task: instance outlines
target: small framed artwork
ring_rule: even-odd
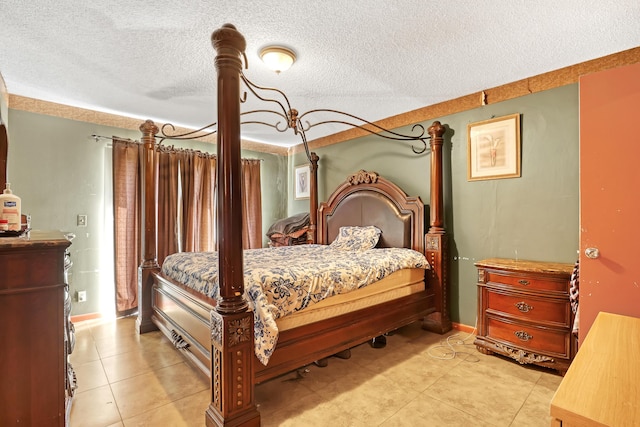
[[[468,124],[468,181],[521,177],[521,169],[520,113]]]
[[[310,196],[310,167],[307,163],[307,165],[297,166],[295,169],[294,184],[295,190],[294,199],[299,200],[304,199],[308,199]]]

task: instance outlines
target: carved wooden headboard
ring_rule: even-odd
[[[407,247],[424,253],[424,205],[419,197],[410,197],[396,185],[375,173],[361,170],[347,178],[334,192],[325,203],[320,204],[318,216],[318,244],[329,244],[335,239],[341,226],[359,226],[374,225],[382,231],[378,247]]]

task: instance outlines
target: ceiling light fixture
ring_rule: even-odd
[[[264,48],[260,52],[260,57],[267,66],[278,74],[283,71],[285,71],[290,68],[296,59],[295,53],[291,50],[287,48],[279,46],[269,46]]]

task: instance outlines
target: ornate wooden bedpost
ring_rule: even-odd
[[[307,241],[310,243],[317,243],[317,229],[318,207],[318,183],[317,176],[319,156],[314,152],[310,152],[310,206],[309,210],[310,216],[310,221],[309,230],[307,233]]]
[[[431,154],[431,179],[430,202],[430,226],[425,238],[425,250],[427,258],[431,265],[429,283],[434,287],[436,302],[436,311],[424,319],[423,328],[433,332],[442,333],[449,331],[452,327],[449,313],[448,294],[448,239],[444,229],[443,206],[443,183],[442,156],[443,136],[446,130],[439,121],[435,121],[427,130],[431,138],[430,142]]]
[[[212,43],[217,53],[215,64],[218,76],[217,83],[218,96],[217,171],[218,188],[217,195],[217,232],[219,248],[219,272],[220,294],[215,309],[211,313],[211,402],[205,416],[207,426],[260,426],[260,416],[254,401],[253,376],[254,346],[253,315],[244,299],[242,233],[241,149],[240,121],[240,76],[243,56],[246,45],[244,37],[230,24],[226,24],[212,34]]]
[[[144,185],[142,191],[142,198],[144,205],[142,222],[144,225],[142,242],[142,251],[143,257],[142,262],[138,269],[138,316],[136,322],[136,328],[139,333],[143,333],[158,329],[151,321],[152,311],[152,303],[151,298],[145,298],[152,295],[151,290],[153,283],[151,273],[159,269],[157,258],[157,235],[156,194],[157,164],[155,160],[155,136],[159,130],[152,120],[146,120],[139,128],[142,133],[142,141],[144,148],[144,158],[139,160],[144,166]]]

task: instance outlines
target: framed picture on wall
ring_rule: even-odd
[[[307,165],[298,166],[295,168],[294,183],[295,190],[294,197],[296,200],[307,199],[310,197],[310,167],[307,163]]]
[[[468,124],[468,181],[496,179],[521,177],[520,113]]]

